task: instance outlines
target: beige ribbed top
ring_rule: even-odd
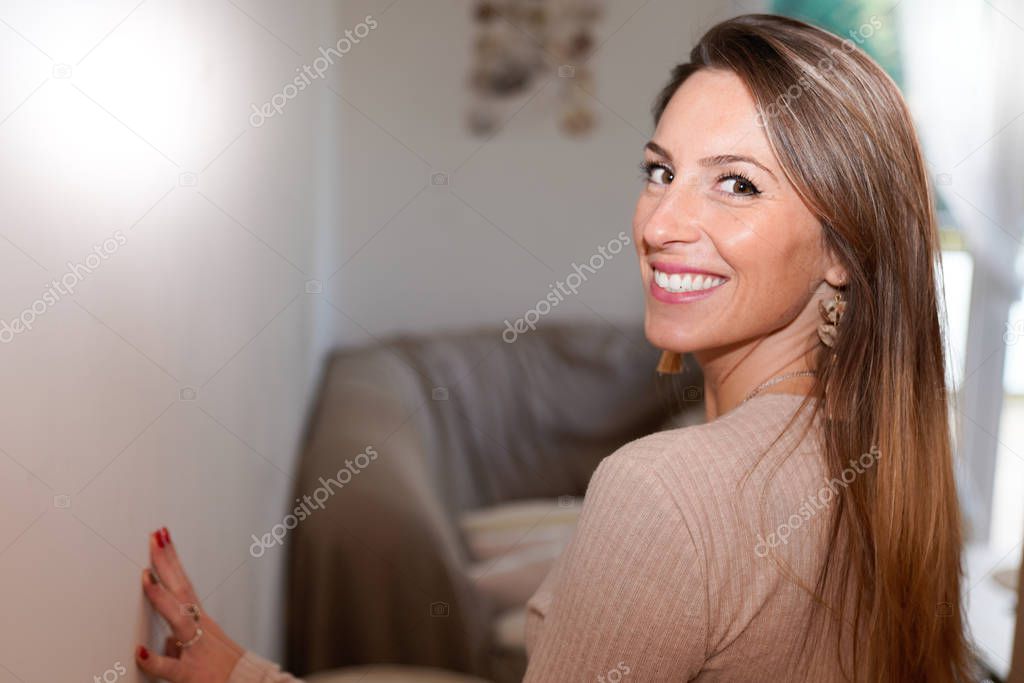
[[[813,599],[793,578],[813,588],[824,553],[833,493],[842,482],[826,483],[814,427],[798,441],[808,423],[813,399],[788,430],[782,431],[804,397],[788,394],[763,394],[706,424],[656,433],[626,444],[602,462],[591,479],[573,540],[528,603],[526,639],[529,662],[525,683],[557,681],[636,681],[820,682],[840,681],[832,629],[815,629],[823,638],[801,661],[797,651]],[[777,561],[789,566],[789,579]]]
[[[529,660],[525,683],[613,682],[812,681],[823,683],[840,680],[831,632],[815,630],[825,638],[798,658],[798,648],[812,600],[797,581],[812,587],[824,553],[831,495],[842,482],[826,483],[813,427],[801,441],[811,405],[785,432],[784,427],[804,397],[766,392],[707,424],[659,432],[627,443],[601,462],[590,481],[574,537],[527,605],[526,643]],[[239,663],[228,683],[290,683],[296,680],[249,651]]]

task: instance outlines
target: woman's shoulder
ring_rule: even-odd
[[[697,640],[692,654],[698,663],[725,643],[732,642],[764,612],[759,608],[772,601],[789,611],[790,603],[777,603],[785,578],[774,564],[763,559],[766,542],[759,533],[773,530],[799,510],[803,495],[821,485],[817,448],[795,438],[791,430],[802,431],[803,413],[786,429],[803,397],[777,394],[757,397],[710,423],[653,433],[625,444],[601,461],[588,486],[575,536],[528,604],[527,631],[528,653],[537,652],[548,613],[575,619],[586,604],[605,605],[617,594],[625,604],[639,593],[630,580],[641,575],[648,584],[639,594],[653,596],[654,602],[637,616],[647,628],[658,615],[684,616]],[[768,548],[785,559],[804,577],[809,577],[817,554],[803,541],[788,546],[777,543]],[[818,539],[828,515],[816,513],[813,519],[801,519],[802,541]],[[761,453],[798,444],[789,459],[761,459]],[[577,632],[578,626],[562,625],[560,639]],[[681,595],[682,602],[668,606],[670,600]],[[776,486],[773,475],[783,482]]]
[[[658,491],[672,498],[681,515],[693,524],[704,526],[710,520],[748,524],[756,509],[755,501],[768,499],[768,506],[786,510],[795,506],[805,493],[819,486],[823,472],[815,424],[809,424],[813,418],[814,399],[801,409],[804,397],[790,394],[764,394],[753,399],[711,422],[653,433],[625,444],[601,463],[607,469],[640,468],[659,481]],[[732,529],[720,529],[730,534]]]
[[[766,451],[802,446],[813,449],[815,445],[813,425],[807,424],[812,415],[815,399],[811,398],[806,406],[802,405],[805,397],[792,394],[762,394],[712,421],[662,430],[628,442],[609,457],[627,458],[690,465],[711,461],[718,463],[736,460],[745,463]]]

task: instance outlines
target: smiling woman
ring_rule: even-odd
[[[658,126],[643,163],[646,185],[637,205],[634,227],[644,281],[648,284],[646,327],[648,338],[667,353],[693,352],[705,373],[709,418],[731,411],[757,381],[781,372],[768,382],[814,396],[821,464],[833,480],[864,451],[879,450],[878,463],[840,489],[816,572],[804,578],[818,607],[808,611],[802,645],[828,630],[813,625],[848,624],[852,633],[835,637],[837,669],[855,680],[965,680],[968,654],[962,629],[960,594],[960,519],[953,481],[947,415],[943,386],[945,374],[936,287],[937,234],[923,161],[905,103],[887,75],[853,44],[799,22],[772,16],[745,16],[709,30],[658,97],[654,112]],[[723,282],[695,296],[676,293],[683,284],[663,274],[681,270],[708,271]]]
[[[638,680],[809,681],[974,681],[962,619],[960,517],[953,479],[936,283],[937,231],[922,157],[904,101],[888,76],[852,43],[793,19],[753,14],[723,22],[705,34],[659,95],[654,106],[655,134],[644,147],[643,182],[632,225],[646,297],[645,334],[664,354],[660,369],[678,368],[680,353],[691,353],[704,372],[708,424],[656,434],[628,444],[603,462],[590,484],[576,538],[530,603],[528,681],[555,680],[550,673],[598,670],[618,654]]]
[[[590,480],[575,535],[527,606],[528,683],[594,680],[677,681],[969,681],[971,656],[963,629],[960,581],[961,529],[952,469],[936,276],[937,238],[929,187],[910,117],[895,85],[874,62],[849,42],[799,21],[768,15],[745,15],[719,24],[705,34],[659,95],[654,108],[656,131],[644,148],[643,185],[632,222],[645,296],[645,333],[671,366],[681,353],[692,354],[703,369],[707,424],[659,432],[628,443],[604,460]],[[144,670],[184,683],[293,681],[275,665],[235,645],[202,612],[166,533],[155,537],[150,548],[161,584],[146,582],[146,594],[173,626],[177,641],[163,657],[139,651]]]

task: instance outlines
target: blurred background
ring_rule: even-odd
[[[1017,578],[1024,528],[1024,309],[1021,300],[1021,241],[1024,230],[1024,90],[1020,75],[1024,4],[1021,0],[850,1],[590,0],[109,0],[90,2],[0,2],[0,576],[5,614],[0,640],[0,683],[139,679],[131,655],[136,641],[159,646],[165,634],[139,591],[149,532],[166,524],[207,608],[240,643],[301,673],[383,662],[451,669],[502,682],[522,676],[522,607],[570,535],[589,474],[617,445],[655,429],[701,419],[700,379],[693,368],[671,382],[653,377],[657,355],[642,338],[643,301],[629,232],[654,95],[706,28],[733,15],[770,10],[808,20],[851,40],[876,58],[900,85],[916,119],[938,199],[961,495],[970,526],[967,593],[978,652],[997,677],[1007,676],[1012,658]]]

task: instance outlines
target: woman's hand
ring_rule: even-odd
[[[152,570],[147,568],[142,574],[143,591],[156,610],[165,618],[172,630],[172,636],[166,639],[164,657],[149,651],[141,644],[136,651],[136,662],[143,671],[150,675],[176,683],[225,683],[238,661],[244,653],[244,649],[227,637],[217,624],[205,613],[179,560],[166,527],[150,535],[150,553]],[[189,645],[178,647],[177,642],[186,644],[197,635],[199,628],[203,633]]]

